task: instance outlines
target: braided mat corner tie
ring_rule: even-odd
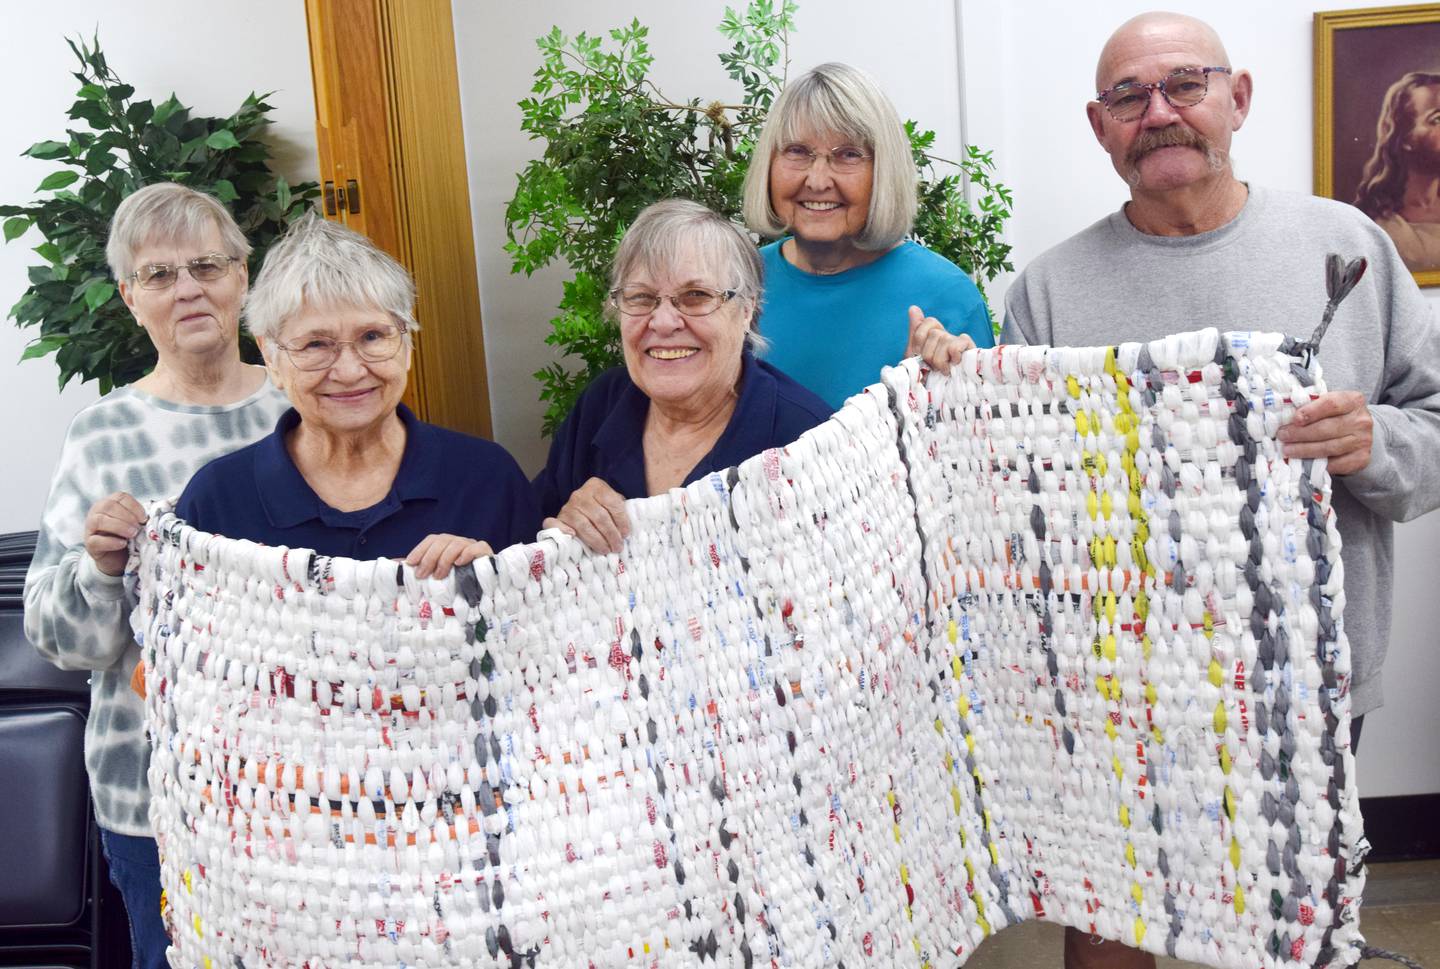
[[[629,504],[634,529],[621,556],[590,556],[570,539],[509,548],[446,581],[419,581],[395,562],[333,559],[201,534],[158,507],[132,564],[141,586],[133,620],[146,656],[153,806],[177,966],[955,966],[987,936],[1021,920],[1041,918],[1211,966],[1352,965],[1361,955],[1362,834],[1348,734],[1349,696],[1339,545],[1324,465],[1282,460],[1275,434],[1294,407],[1324,389],[1279,337],[1210,330],[1141,346],[974,351],[949,379],[902,365],[798,442],[666,495]]]

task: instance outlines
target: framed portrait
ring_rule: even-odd
[[[1440,3],[1319,12],[1314,15],[1314,193],[1356,205],[1386,230],[1421,287],[1440,285]]]

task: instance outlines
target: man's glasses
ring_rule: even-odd
[[[215,281],[227,275],[233,262],[237,261],[237,257],[216,253],[209,253],[194,258],[183,264],[152,263],[141,266],[130,274],[129,278],[137,281],[142,288],[149,290],[159,290],[168,289],[176,283],[182,271],[188,271],[193,279],[202,282]]]
[[[737,295],[735,290],[715,291],[698,287],[692,287],[673,294],[658,294],[646,289],[636,288],[617,288],[610,293],[611,302],[626,316],[644,316],[655,312],[664,300],[668,299],[678,312],[687,317],[702,317],[712,314],[723,304]]]
[[[815,151],[805,144],[794,143],[783,146],[776,154],[781,166],[789,170],[799,172],[808,171],[819,157],[823,156],[827,158],[832,172],[847,173],[859,170],[874,157],[871,153],[859,147],[851,145],[844,145],[822,151]]]
[[[1123,82],[1096,95],[1096,100],[1104,104],[1113,119],[1123,123],[1137,121],[1145,115],[1150,105],[1153,92],[1158,90],[1173,108],[1193,107],[1203,101],[1208,91],[1208,78],[1211,73],[1232,74],[1230,67],[1206,67],[1184,68],[1172,72],[1155,83]]]
[[[361,360],[370,363],[379,363],[394,359],[403,343],[405,330],[397,326],[377,326],[366,329],[356,340],[342,341],[327,337],[309,337],[295,347],[272,341],[275,345],[285,352],[297,369],[304,371],[317,371],[329,369],[339,358],[343,348],[347,346],[352,347]]]

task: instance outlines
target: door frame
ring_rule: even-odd
[[[321,213],[366,235],[408,269],[416,283],[417,334],[406,401],[422,420],[488,438],[492,428],[452,13],[449,0],[305,0],[315,98],[317,147],[323,187]]]

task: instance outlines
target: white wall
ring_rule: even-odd
[[[64,41],[66,36],[91,36],[97,29],[109,64],[137,93],[158,103],[174,91],[199,114],[225,116],[236,110],[247,93],[275,91],[272,140],[277,149],[277,168],[293,181],[316,177],[313,98],[303,4],[290,0],[251,0],[243,5],[202,10],[182,0],[133,0],[122,5],[105,0],[66,0],[60,3],[7,4],[0,36],[0,90],[7,92],[0,133],[0,200],[9,204],[29,203],[39,182],[56,164],[18,157],[31,143],[60,136],[68,126],[84,125],[64,117],[79,83],[69,73],[78,66]],[[36,528],[66,427],[74,413],[98,395],[93,383],[81,386],[74,380],[62,395],[56,392],[58,371],[51,358],[16,363],[34,331],[21,331],[9,319],[0,324],[0,532]],[[13,305],[27,287],[26,268],[40,259],[30,249],[44,241],[34,229],[26,236],[0,248],[0,314]]]
[[[542,271],[533,277],[511,276],[505,252],[504,208],[513,193],[517,172],[544,149],[521,133],[518,101],[529,96],[533,73],[541,61],[533,40],[557,24],[569,37],[579,32],[602,33],[636,18],[651,28],[650,45],[657,58],[650,75],[671,100],[734,98],[740,94],[715,57],[727,46],[715,29],[727,4],[742,9],[744,0],[566,0],[506,5],[504,17],[495,16],[492,4],[454,0],[454,14],[495,437],[533,474],[543,463],[547,444],[538,437],[543,411],[532,374],[555,358],[543,342],[567,273],[561,270]],[[953,158],[960,148],[954,7],[950,0],[898,0],[878,6],[870,0],[802,0],[791,44],[792,75],[829,59],[851,62],[875,74],[903,114],[937,131],[936,155]]]
[[[1059,0],[961,0],[968,135],[977,144],[995,148],[1001,178],[1015,191],[1016,213],[1008,234],[1017,267],[1120,206],[1129,194],[1089,129],[1083,106],[1092,95],[1095,60],[1108,35],[1127,18],[1157,5],[1123,0],[1085,6]],[[1440,791],[1440,704],[1433,701],[1440,680],[1440,602],[1429,581],[1440,554],[1440,516],[1433,515],[1398,528],[1394,631],[1384,674],[1387,704],[1366,720],[1359,773],[1362,795],[1379,796]],[[1265,5],[1248,0],[1213,0],[1202,8],[1179,7],[1209,20],[1224,39],[1233,65],[1251,69],[1256,82],[1253,109],[1231,148],[1240,177],[1267,186],[1309,192],[1312,184],[1312,0],[1276,0]],[[1004,280],[991,296],[1003,300]],[[1336,6],[1376,6],[1364,1]],[[1426,294],[1440,301],[1440,288]]]

